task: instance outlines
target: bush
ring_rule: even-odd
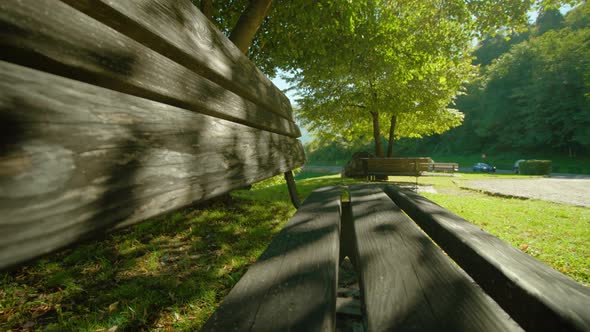
[[[551,170],[551,160],[528,160],[520,162],[519,167],[519,173],[526,175],[546,175],[550,174]]]

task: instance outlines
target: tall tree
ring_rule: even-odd
[[[246,41],[252,40],[248,53],[264,72],[273,76],[278,68],[291,74],[291,81],[301,90],[302,102],[301,118],[315,127],[330,132],[346,135],[357,134],[363,130],[372,130],[374,138],[376,154],[384,155],[380,137],[391,133],[391,138],[423,134],[448,129],[460,123],[461,114],[447,107],[473,72],[470,66],[470,45],[473,38],[507,27],[523,27],[527,21],[526,14],[534,1],[501,0],[493,2],[452,0],[443,2],[438,1],[332,0],[328,1],[276,0],[277,4],[270,10],[264,6],[247,20],[259,26],[264,11],[269,12],[254,40],[248,28],[237,28],[244,15],[237,14],[261,0],[235,0],[218,4],[213,11],[214,21],[231,36],[243,29]],[[555,0],[538,1],[547,8],[563,1]],[[420,125],[421,120],[428,125]],[[393,139],[388,146],[393,147]]]
[[[536,22],[536,26],[537,34],[541,35],[550,30],[555,30],[560,29],[564,27],[564,18],[558,9],[552,8],[547,8],[542,10],[537,18]]]

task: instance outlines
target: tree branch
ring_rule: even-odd
[[[363,105],[359,104],[347,104],[343,106],[353,107],[356,107],[364,109],[368,108],[367,107]]]

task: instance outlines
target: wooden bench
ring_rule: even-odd
[[[99,239],[102,234],[210,198],[281,173],[292,183],[292,169],[303,165],[304,157],[289,102],[189,1],[165,0],[124,1],[96,0],[23,0],[0,2],[0,133],[0,270],[5,270],[87,239]],[[225,331],[333,331],[336,319],[338,265],[343,256],[351,257],[360,279],[363,317],[368,330],[434,330],[491,331],[520,329],[590,331],[590,295],[587,289],[422,197],[393,187],[357,186],[349,188],[350,201],[341,201],[342,187],[321,188],[312,193],[264,253],[236,285],[203,329]],[[430,238],[451,257],[444,255]]]
[[[139,222],[151,217],[218,196],[283,172],[292,181],[291,170],[304,165],[304,155],[289,101],[252,63],[187,0],[108,1],[104,0],[24,0],[0,2],[0,180],[0,269],[5,269],[84,240],[98,238],[105,232]]]
[[[453,173],[458,171],[459,169],[459,164],[457,163],[449,163],[433,162],[428,165],[428,171],[431,172],[438,172]]]
[[[360,282],[363,320],[367,331],[519,331],[523,330],[586,331],[590,328],[590,290],[419,195],[392,185],[356,185],[349,188],[350,201],[341,201],[340,194],[345,188],[329,187],[318,189],[308,197],[299,210],[260,258],[236,285],[204,327],[202,331],[333,331],[336,319],[337,273],[338,264],[344,255],[350,257],[355,266]]]
[[[373,180],[379,176],[393,176],[397,175],[406,176],[412,176],[419,177],[423,172],[428,171],[428,165],[433,161],[429,158],[362,158],[364,176],[369,180]]]

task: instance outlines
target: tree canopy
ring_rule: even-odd
[[[416,137],[443,132],[460,124],[463,115],[453,108],[453,102],[464,86],[476,73],[471,54],[473,39],[501,31],[520,31],[526,24],[528,11],[534,6],[548,10],[560,4],[577,2],[549,0],[535,2],[510,0],[493,1],[457,1],[362,0],[356,1],[334,0],[312,1],[290,0],[276,0],[247,53],[265,73],[274,76],[279,70],[288,73],[289,81],[299,90],[301,111],[298,115],[302,122],[329,136],[351,137],[372,130],[377,154],[384,155],[380,137],[388,135],[390,151],[394,140],[400,137]],[[215,5],[212,14],[213,20],[227,33],[233,35],[242,10],[256,1],[234,0]],[[551,23],[550,16],[542,15]]]
[[[530,28],[530,32],[516,36],[507,41],[501,36],[486,39],[476,52],[482,64],[482,78],[470,86],[467,95],[460,97],[457,106],[466,116],[462,127],[427,142],[454,151],[513,151],[517,152],[532,151],[542,151],[567,154],[571,156],[590,150],[590,5],[585,3],[571,10],[565,17],[551,19],[560,24],[551,24],[552,28],[544,29],[548,23],[543,21],[543,15],[539,15],[536,24]],[[551,16],[562,15],[554,11]]]

